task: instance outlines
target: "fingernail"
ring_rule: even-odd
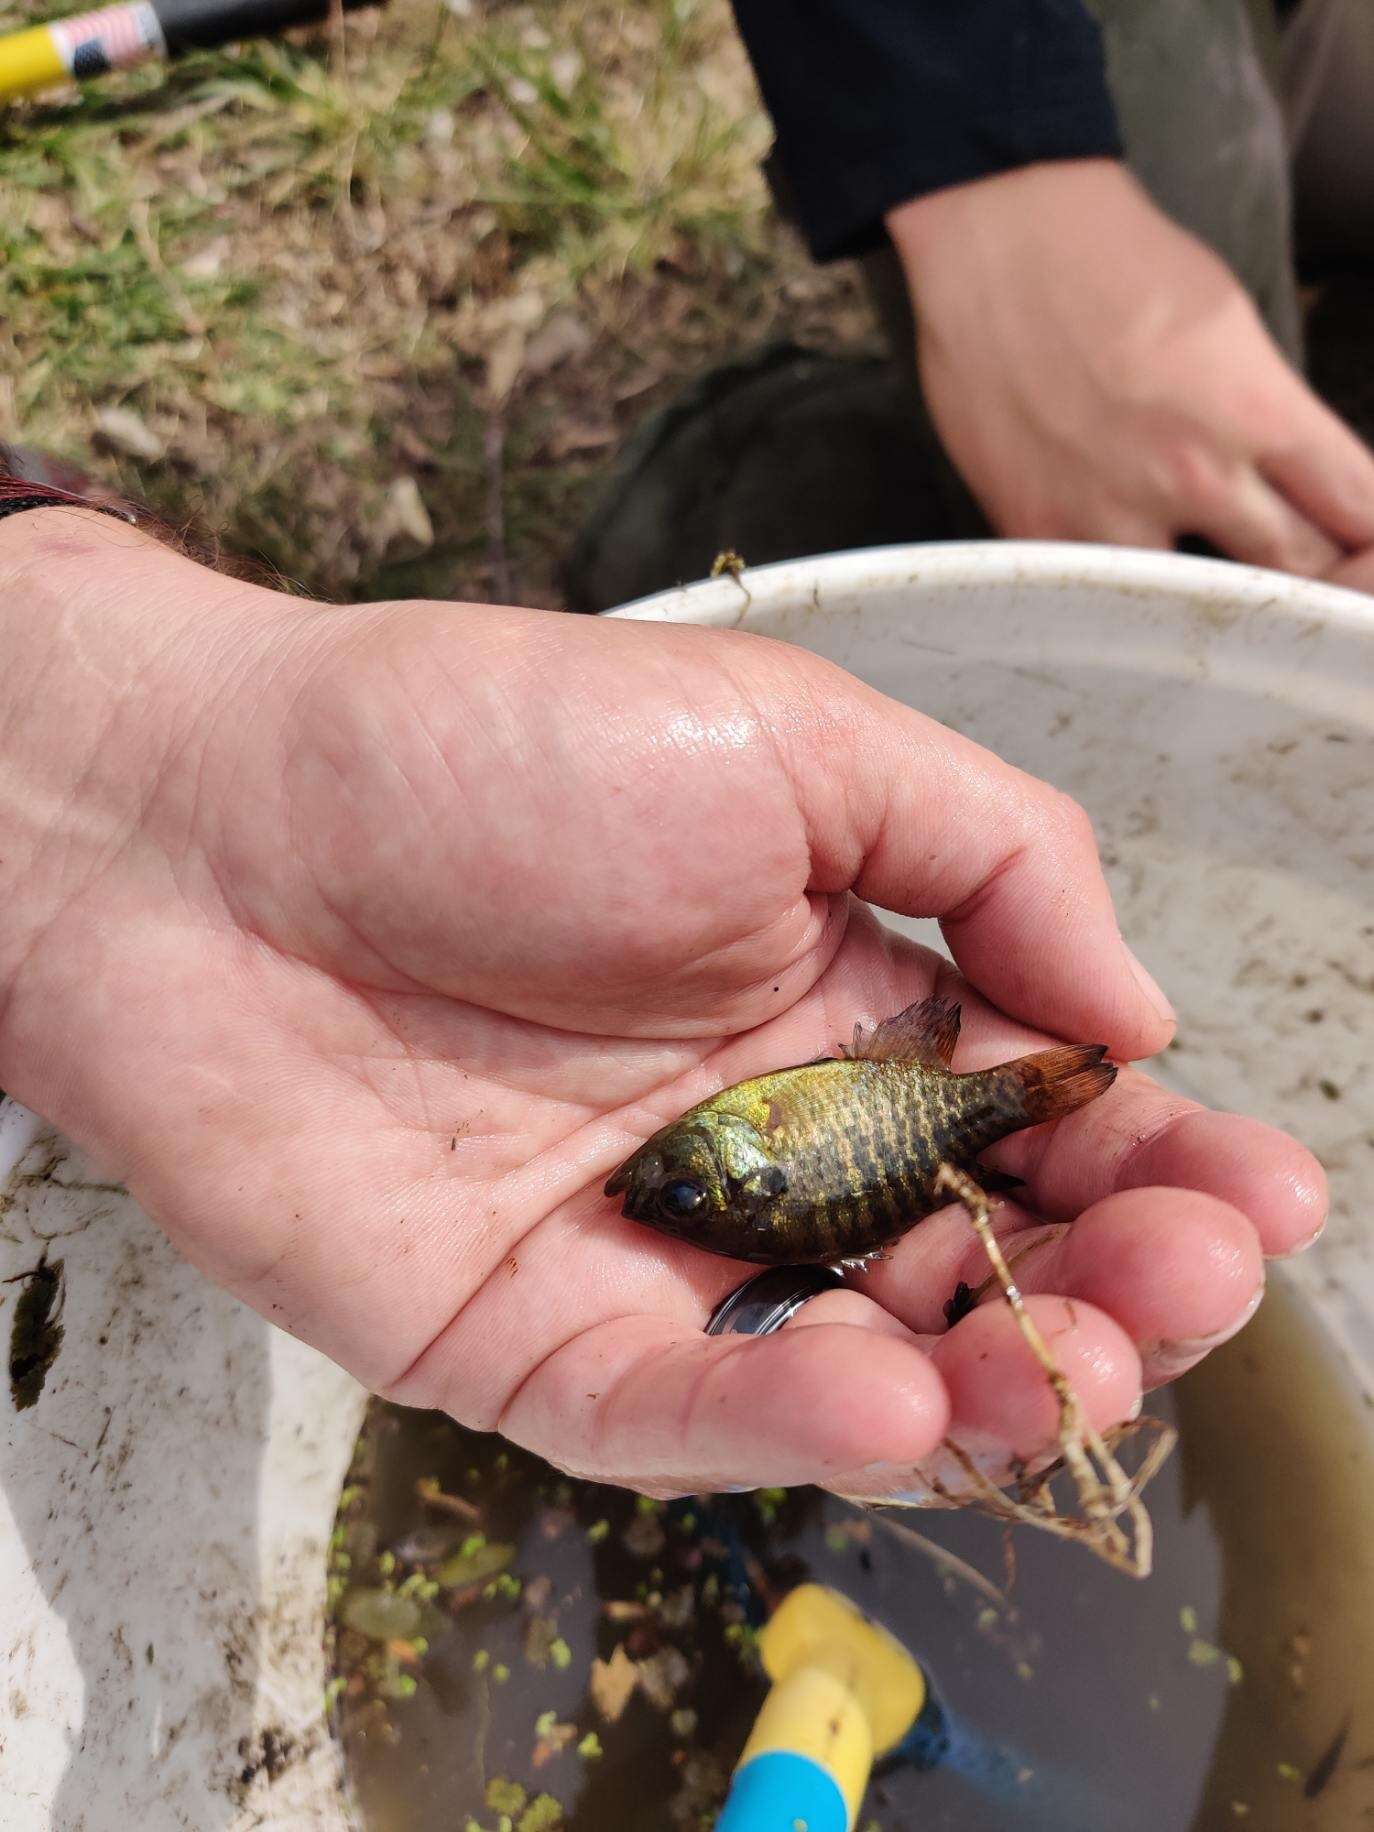
[[[832,1485],[840,1494],[852,1492],[866,1500],[930,1507],[961,1505],[975,1496],[978,1477],[997,1486],[1009,1477],[1008,1454],[1005,1444],[980,1432],[962,1433],[956,1453],[945,1443],[918,1464],[895,1464],[889,1461],[869,1463],[847,1479],[840,1479]]]
[[[935,1485],[923,1479],[920,1471],[909,1466],[898,1468],[890,1464],[874,1464],[852,1476],[829,1485],[843,1497],[872,1505],[890,1504],[936,1508],[952,1505],[949,1501],[942,1498]]]
[[[1323,1235],[1328,1225],[1329,1213],[1324,1212],[1315,1228],[1303,1239],[1291,1246],[1275,1252],[1268,1256],[1276,1260],[1286,1260],[1294,1258],[1308,1251]]]
[[[1142,1357],[1156,1381],[1176,1378],[1194,1366],[1209,1353],[1233,1338],[1252,1319],[1264,1296],[1264,1284],[1262,1280],[1239,1316],[1215,1332],[1200,1337],[1162,1340],[1149,1349],[1142,1349]]]
[[[1122,944],[1126,960],[1132,974],[1145,997],[1162,1020],[1171,1024],[1176,1023],[1177,1013],[1153,977],[1142,964],[1124,940]]]

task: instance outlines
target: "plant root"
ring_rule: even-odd
[[[999,1489],[955,1442],[947,1440],[943,1448],[967,1481],[957,1489],[916,1465],[916,1474],[936,1498],[932,1505],[954,1507],[972,1505],[1002,1520],[1027,1524],[1060,1537],[1076,1540],[1116,1569],[1142,1579],[1152,1568],[1153,1528],[1141,1494],[1171,1453],[1177,1433],[1162,1421],[1144,1417],[1102,1435],[1086,1420],[1080,1401],[1031,1316],[990,1225],[991,1204],[984,1190],[964,1172],[948,1164],[941,1166],[937,1184],[964,1207],[1024,1341],[1047,1378],[1059,1407],[1057,1455],[1046,1469],[1019,1472],[1011,1489]],[[1066,1471],[1076,1494],[1077,1512],[1061,1512],[1052,1492],[1053,1480]],[[1148,1442],[1133,1475],[1117,1460],[1116,1448],[1138,1437]],[[915,1507],[921,1502],[878,1501],[875,1507]]]

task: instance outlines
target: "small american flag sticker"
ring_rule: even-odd
[[[77,78],[100,74],[107,70],[131,67],[165,51],[164,37],[154,7],[146,0],[62,19],[49,25],[49,33],[68,72]]]

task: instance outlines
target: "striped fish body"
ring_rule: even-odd
[[[856,1033],[853,1052],[768,1074],[723,1090],[654,1135],[611,1177],[606,1193],[624,1195],[624,1214],[716,1253],[761,1263],[832,1262],[863,1258],[884,1248],[949,1200],[935,1185],[942,1164],[965,1170],[986,1188],[1008,1187],[1010,1182],[976,1163],[980,1152],[1016,1131],[1075,1110],[1108,1088],[1116,1075],[1101,1046],[1050,1050],[986,1070],[957,1074],[950,1065],[959,1022],[958,1005],[938,999],[921,1002],[880,1026],[866,1042]]]

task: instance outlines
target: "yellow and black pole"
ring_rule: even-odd
[[[171,59],[191,49],[204,49],[279,33],[327,18],[332,0],[127,0],[118,4],[0,36],[0,103],[156,59]],[[346,11],[382,0],[341,0]]]

